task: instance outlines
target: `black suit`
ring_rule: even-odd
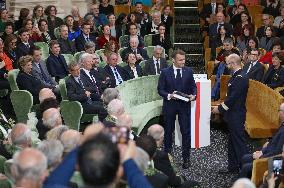
[[[135,78],[134,73],[129,65],[128,65],[124,67],[123,67],[126,71],[128,74],[130,79],[134,79]],[[143,72],[142,69],[140,65],[135,65],[138,77],[142,77],[143,76]]]
[[[246,101],[249,84],[249,80],[245,74],[241,74],[242,70],[240,69],[234,73],[229,81],[228,85],[228,89],[227,96],[224,102],[219,105],[218,108],[219,112],[223,115],[225,122],[227,122],[229,131],[228,154],[228,159],[229,167],[228,165],[229,170],[237,171],[241,164],[241,160],[242,156],[248,152],[246,145],[246,141],[245,130],[244,126],[246,118]]]
[[[60,37],[58,40],[58,42],[60,46],[61,54],[74,54],[76,53],[76,49],[75,42],[73,41],[67,40],[69,39],[64,39]]]
[[[212,10],[212,4],[210,3],[206,4],[205,4],[200,14],[200,17],[204,19],[205,20],[206,18],[210,18],[210,16],[212,13],[214,14],[218,13],[217,12],[217,3],[215,3],[215,12],[213,13]]]
[[[17,46],[15,52],[16,50],[16,55],[17,59],[18,59],[23,56],[29,55],[30,54],[30,50],[35,46],[33,44],[30,40],[29,42],[29,47],[30,45],[29,49],[28,46],[21,42],[17,44]]]
[[[117,86],[115,76],[110,66],[108,65],[107,64],[104,68],[105,72],[110,76],[111,83],[111,87],[113,87],[113,88]],[[125,69],[124,69],[118,65],[116,67],[118,73],[121,77],[123,81],[126,81],[130,79],[130,77],[128,73],[127,73]]]
[[[34,104],[38,104],[39,102],[39,93],[42,88],[44,88],[44,87],[41,82],[41,81],[37,79],[33,76],[22,71],[21,70],[17,77],[16,81],[20,90],[26,90],[30,92],[32,94],[33,98],[33,102]]]
[[[149,59],[145,62],[144,73],[146,75],[156,75],[156,70],[154,62],[154,59],[152,58],[150,59]],[[163,69],[168,67],[167,63],[165,58],[160,58],[160,72]]]
[[[211,38],[218,35],[218,29],[217,31],[218,23],[213,23],[215,24],[211,24],[209,27],[209,37]],[[225,32],[228,32],[226,33],[229,37],[230,36],[233,34],[233,28],[231,24],[227,23],[222,23],[224,24],[219,24],[219,28],[220,26],[221,25],[225,25],[223,26],[229,30]]]
[[[131,53],[135,53],[134,52],[131,48],[132,47],[127,47],[129,48],[124,49],[122,52],[121,56],[124,62],[128,61],[127,60],[127,54]],[[143,58],[145,60],[149,59],[147,52],[147,51],[141,48],[137,48],[137,53],[135,54],[140,54]]]
[[[251,64],[252,63],[247,63],[243,68],[243,73],[246,74],[247,74],[248,78],[251,79],[258,81],[260,81],[260,83],[263,77],[264,71],[264,67],[261,63],[257,62],[256,63],[256,64],[250,68],[249,72],[247,73],[248,70]]]
[[[191,107],[190,103],[179,100],[173,100],[175,99],[168,100],[168,95],[173,93],[175,91],[179,91],[184,93],[188,95],[196,95],[197,90],[195,82],[193,76],[193,71],[187,67],[183,67],[180,71],[180,75],[177,69],[176,72],[176,76],[173,66],[171,66],[162,70],[159,78],[158,87],[158,91],[159,95],[163,97],[163,113],[165,121],[165,125],[164,130],[165,128],[164,144],[166,152],[170,152],[172,147],[172,133],[174,132],[176,116],[177,113],[179,117],[180,128],[182,136],[182,156],[185,163],[189,162],[190,155],[191,141],[191,125],[190,121],[191,117]]]
[[[75,42],[76,48],[78,52],[86,50],[85,49],[85,43],[87,42],[83,34],[83,31],[75,40]],[[95,43],[96,43],[96,37],[90,33],[89,36],[89,40]]]
[[[154,188],[164,188],[168,187],[168,182],[169,178],[164,174],[159,172],[157,172],[153,175],[146,175],[146,177],[149,182],[153,187]]]
[[[281,65],[278,69],[274,69],[274,66],[270,66],[266,73],[265,74],[263,78],[262,83],[266,84],[269,87],[273,89],[277,88],[278,87],[282,87],[284,84],[284,69]]]
[[[97,79],[96,81],[95,76],[92,75],[91,72],[89,73],[91,77],[88,76],[86,72],[82,69],[80,71],[80,77],[87,82],[88,82],[88,85],[92,86],[95,90],[95,91],[99,96],[99,98],[101,93],[97,83]]]
[[[84,113],[87,114],[99,114],[99,118],[101,122],[106,117],[107,113],[102,104],[100,96],[95,87],[87,80],[82,76],[80,76],[80,78],[83,84],[83,86],[78,83],[72,75],[66,80],[67,95],[69,100],[74,101],[79,101],[81,104],[83,108]],[[85,93],[88,90],[91,94],[89,99]]]
[[[166,28],[166,33],[169,34],[170,34],[170,30],[173,23],[173,17],[172,16],[168,16],[166,19],[163,13],[161,16],[161,21],[165,24]]]
[[[98,67],[91,69],[90,73],[95,77],[97,84],[98,88],[99,86],[100,93],[104,93],[103,92],[106,88],[111,87],[111,85],[110,76],[105,72],[104,68]]]
[[[153,27],[152,22],[147,22],[149,23],[145,24],[146,30],[146,34],[145,32],[146,35],[153,34],[158,34],[158,26],[159,24]]]
[[[68,67],[65,60],[64,56],[60,54],[57,56],[53,55],[55,54],[50,54],[50,55],[47,59],[46,63],[47,69],[49,73],[52,77],[55,77],[55,80],[58,81],[63,78],[67,76],[68,74]]]
[[[163,47],[165,49],[165,53],[168,54],[169,54],[169,49],[172,48],[172,44],[169,36],[167,35],[165,35],[165,37],[161,42],[160,37],[160,35],[159,34],[157,35],[153,35],[152,38],[152,45],[155,46],[159,45]]]

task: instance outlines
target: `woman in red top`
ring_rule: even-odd
[[[259,59],[259,63],[260,62],[264,64],[272,64],[272,53],[276,52],[280,52],[283,48],[280,40],[276,40],[278,41],[275,41],[272,47],[272,51],[267,52],[266,54]]]
[[[110,29],[109,25],[105,25],[102,27],[103,35],[100,35],[102,36],[98,37],[97,41],[98,47],[100,49],[104,48],[104,45],[111,40],[115,41],[116,42],[117,42],[115,37],[112,37],[110,33]]]
[[[41,33],[38,27],[34,27],[33,24],[32,19],[26,19],[25,21],[24,19],[23,26],[24,28],[28,30],[30,35],[30,39],[34,42],[43,42],[43,40],[41,36]]]
[[[2,39],[0,39],[0,58],[3,63],[4,61],[5,66],[4,64],[4,67],[7,72],[13,69],[14,69],[13,66],[13,62],[7,55],[4,51],[4,43]]]

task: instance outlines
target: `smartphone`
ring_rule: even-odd
[[[274,158],[273,161],[273,174],[274,172],[275,176],[279,176],[280,174],[281,172],[282,174],[282,169],[283,159],[281,158]]]
[[[129,128],[124,126],[121,126],[117,127],[110,127],[105,129],[104,131],[109,137],[113,143],[118,143],[127,144],[129,140],[130,132]]]

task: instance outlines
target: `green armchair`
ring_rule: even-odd
[[[49,54],[49,45],[45,42],[35,42],[34,45],[40,48],[42,53],[42,57],[44,60],[48,58]]]

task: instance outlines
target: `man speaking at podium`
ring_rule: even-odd
[[[185,52],[181,50],[176,50],[173,54],[173,65],[169,67],[162,70],[159,78],[158,87],[158,91],[159,95],[163,97],[163,110],[165,135],[164,136],[164,149],[167,153],[171,152],[172,146],[172,136],[175,129],[175,125],[176,115],[178,115],[179,124],[182,137],[182,151],[183,163],[182,167],[185,169],[190,167],[190,160],[191,138],[191,101],[196,99],[196,87],[195,82],[193,76],[193,71],[189,68],[185,66]]]

